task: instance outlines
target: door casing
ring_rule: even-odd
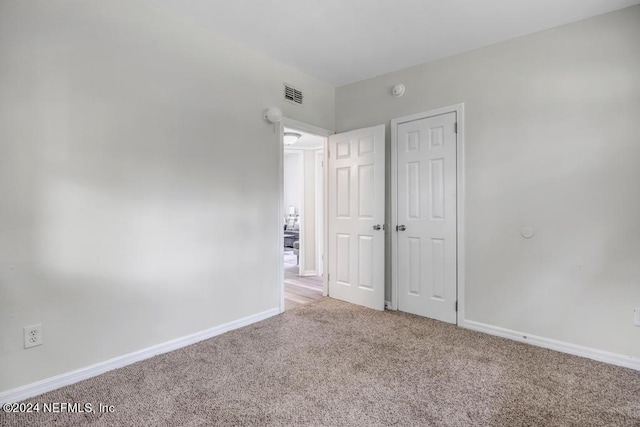
[[[465,209],[464,202],[465,176],[464,153],[465,128],[464,123],[464,103],[392,119],[390,128],[391,136],[390,180],[391,220],[390,226],[391,242],[391,301],[387,302],[388,309],[397,310],[398,302],[398,233],[395,228],[398,223],[398,186],[398,173],[397,156],[398,142],[397,133],[399,124],[422,119],[455,111],[457,119],[456,160],[457,169],[456,180],[456,196],[457,202],[456,217],[457,239],[457,299],[458,303],[457,320],[459,326],[465,319],[465,278],[464,215]]]

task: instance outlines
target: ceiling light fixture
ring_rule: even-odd
[[[284,132],[284,145],[291,145],[295,143],[300,139],[302,135],[300,133],[292,132]]]

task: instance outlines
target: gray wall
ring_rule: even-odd
[[[0,392],[278,307],[279,303],[279,199],[278,168],[280,152],[274,126],[262,121],[262,110],[270,105],[280,106],[287,117],[332,130],[334,126],[334,88],[248,50],[234,42],[178,20],[137,1],[24,1],[0,2],[0,362]],[[43,322],[44,346],[23,350],[22,326]],[[281,101],[283,81],[295,85],[305,91],[305,106],[301,108]]]
[[[336,131],[344,131],[388,122],[393,118],[464,102],[466,111],[466,319],[640,358],[640,327],[633,326],[633,308],[640,305],[640,17],[640,5],[620,11],[342,87],[336,90]],[[402,98],[392,98],[390,88],[397,83],[405,83],[407,92]],[[524,225],[532,225],[538,234],[531,240],[522,239],[519,232]]]

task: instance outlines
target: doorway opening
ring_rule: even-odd
[[[312,302],[326,295],[324,280],[325,202],[324,161],[327,131],[316,129],[311,126],[291,120],[284,119],[282,129],[283,142],[281,204],[283,237],[281,242],[282,252],[282,292],[281,311]]]
[[[384,218],[384,167],[384,125],[360,129],[338,134],[291,120],[283,119],[280,126],[282,147],[280,175],[281,189],[281,221],[286,221],[284,195],[284,142],[285,130],[288,134],[299,131],[322,137],[324,150],[316,152],[315,161],[323,167],[315,167],[317,186],[321,188],[316,191],[316,216],[315,227],[324,229],[315,233],[317,248],[316,255],[318,270],[313,275],[321,276],[323,284],[322,295],[380,310],[384,310],[384,240],[387,229]],[[305,263],[315,258],[306,252],[310,246],[306,238],[313,228],[309,223],[304,206],[299,225],[299,249],[300,265],[297,270],[299,276],[310,269]],[[283,267],[280,271],[280,310],[285,311],[285,277]],[[281,224],[279,245],[283,245],[285,228]],[[306,204],[312,197],[303,196]],[[284,264],[284,249],[280,260]],[[288,207],[289,212],[298,212]]]

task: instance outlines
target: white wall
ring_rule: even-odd
[[[292,206],[296,208],[296,214],[300,215],[301,210],[301,194],[302,190],[301,186],[302,162],[303,160],[301,155],[297,152],[285,152],[284,157],[283,179],[284,181],[284,210],[285,216],[289,216],[289,207]]]
[[[323,263],[325,246],[324,237],[326,231],[324,221],[325,199],[324,178],[325,180],[324,169],[324,149],[315,150],[315,208],[316,215],[315,220],[315,236],[316,240],[315,244],[316,256],[316,263],[315,268],[317,275],[322,276],[324,275],[324,261]]]
[[[284,199],[285,213],[290,206],[296,207],[296,213],[300,215],[303,237],[301,254],[302,258],[300,264],[303,268],[302,275],[309,275],[316,274],[316,214],[315,210],[316,196],[316,179],[315,150],[287,149],[284,155]]]
[[[303,150],[304,166],[304,216],[303,220],[304,232],[304,274],[311,274],[315,272],[317,268],[316,263],[316,209],[315,205],[316,197],[316,193],[315,154],[315,150]]]
[[[466,110],[466,318],[471,320],[629,356],[640,357],[640,328],[633,325],[633,308],[640,305],[640,128],[640,5],[606,15],[338,88],[336,92],[336,131],[345,131],[387,122],[396,117],[463,102]],[[389,92],[395,83],[405,83],[406,95],[394,99]],[[519,235],[523,225],[533,225],[537,235],[529,241]]]
[[[252,52],[225,38],[166,15],[139,1],[38,1],[0,2],[0,251],[0,392],[277,307],[279,303],[279,166],[280,146],[274,127],[261,119],[264,107],[279,106],[287,117],[332,130],[334,126],[334,88]],[[22,326],[43,322],[44,346],[23,350]],[[304,108],[281,101],[283,80],[305,91]]]

